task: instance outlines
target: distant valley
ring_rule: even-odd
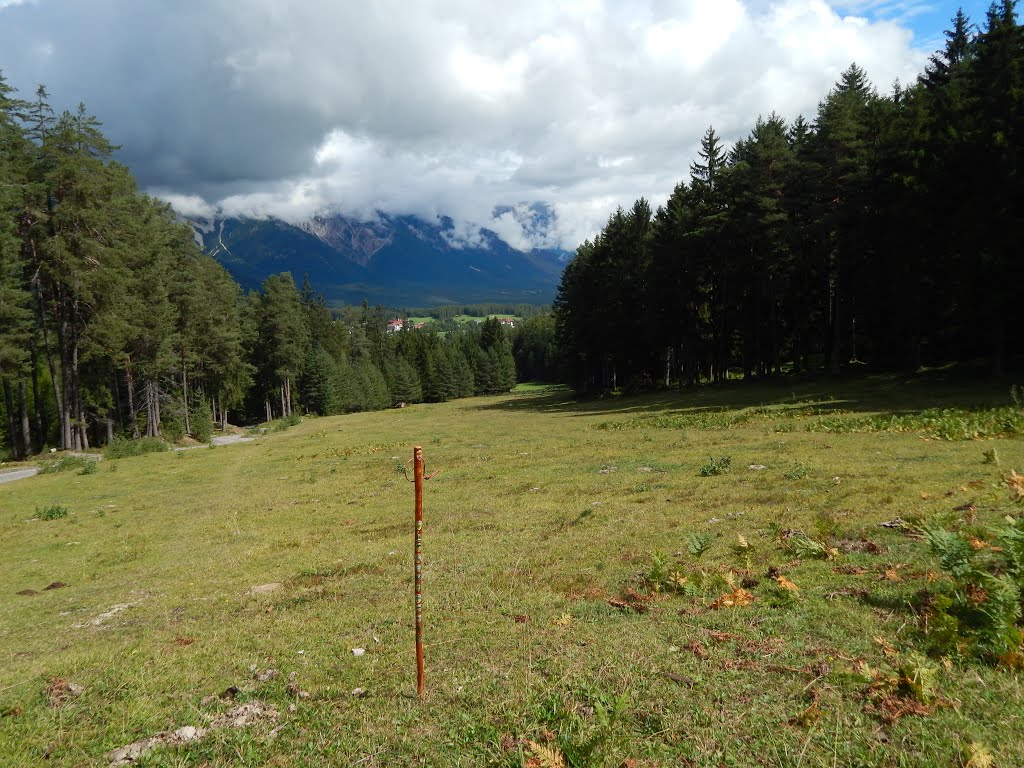
[[[307,274],[313,286],[332,305],[361,303],[416,307],[466,303],[495,302],[547,303],[553,299],[563,267],[572,253],[552,248],[524,251],[511,247],[493,232],[484,228],[470,244],[458,238],[452,220],[445,218],[433,223],[411,216],[380,215],[374,221],[361,221],[338,214],[325,214],[294,224],[272,218],[248,218],[189,219],[201,247],[226,267],[245,289],[257,289],[267,276],[289,270],[299,284]],[[528,208],[530,226],[546,227],[553,215],[545,206],[534,205]]]

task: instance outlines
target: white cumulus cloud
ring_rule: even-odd
[[[911,33],[894,10],[880,15],[862,0],[839,11],[824,0],[631,0],[627,2],[522,0],[513,4],[451,0],[383,0],[373,3],[199,0],[170,4],[117,0],[38,0],[28,4],[0,0],[0,66],[10,82],[28,94],[42,81],[60,106],[86,101],[143,184],[186,214],[273,215],[295,220],[327,208],[372,217],[376,211],[455,219],[457,236],[470,240],[479,226],[488,226],[513,246],[552,245],[572,248],[599,229],[615,206],[645,195],[657,205],[687,173],[701,137],[710,124],[730,143],[746,134],[760,115],[813,116],[817,105],[850,62],[861,64],[880,89],[915,78],[928,53],[913,48]],[[557,211],[557,228],[546,237],[503,208],[525,202],[546,201]]]

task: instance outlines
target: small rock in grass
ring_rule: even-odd
[[[255,676],[258,681],[262,683],[268,682],[272,679],[277,676],[278,672],[276,669],[265,669],[267,670],[258,671]]]
[[[361,687],[357,687],[351,691],[351,695],[356,698],[365,698],[367,695],[367,691]]]
[[[356,657],[362,657],[366,652],[364,648],[352,648],[351,651],[352,655]]]
[[[767,469],[766,465],[760,464],[752,464],[748,465],[748,469],[758,471]]]
[[[266,584],[254,586],[249,591],[249,595],[255,595],[271,593],[281,588],[284,584],[275,582]]]
[[[665,674],[665,677],[673,682],[681,685],[685,685],[692,688],[696,685],[696,681],[689,677],[670,672]]]
[[[184,726],[174,731],[169,739],[169,743],[186,743],[202,739],[206,730],[192,726]]]

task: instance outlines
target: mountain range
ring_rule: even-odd
[[[491,230],[481,229],[468,240],[458,234],[453,221],[445,216],[432,223],[410,215],[394,216],[381,213],[373,220],[363,221],[335,213],[325,213],[294,224],[276,218],[188,218],[200,246],[223,265],[245,289],[257,289],[267,276],[289,270],[299,285],[307,275],[312,285],[331,305],[367,303],[401,307],[418,307],[486,302],[542,304],[552,301],[563,268],[572,253],[554,247],[523,251],[512,247]],[[510,215],[523,222],[524,235],[542,242],[555,214],[545,205],[497,209],[495,216]]]

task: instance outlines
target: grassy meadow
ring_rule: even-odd
[[[248,444],[101,461],[94,472],[54,472],[0,487],[0,766],[108,766],[113,749],[186,726],[208,729],[200,740],[158,745],[137,762],[146,766],[859,766],[1018,766],[1024,764],[1024,692],[1021,671],[934,649],[921,596],[948,580],[917,527],[940,523],[987,541],[990,531],[1021,512],[1004,478],[1024,466],[1024,441],[1009,434],[1022,415],[1005,386],[891,377],[839,382],[824,380],[575,403],[567,391],[540,386],[501,396],[306,421]],[[415,697],[412,578],[413,488],[401,471],[415,444],[422,444],[431,478],[425,486],[426,700]],[[241,727],[222,726],[237,707],[256,702],[269,714]]]

